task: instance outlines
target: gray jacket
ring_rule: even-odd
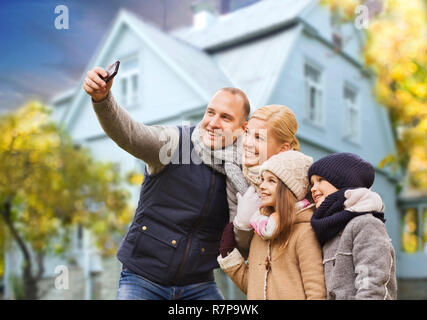
[[[340,233],[323,246],[323,260],[327,293],[327,299],[331,300],[368,299],[384,299],[391,300],[396,299],[397,293],[395,253],[383,222],[371,214],[365,214],[352,219]]]

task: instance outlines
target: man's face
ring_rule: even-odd
[[[244,115],[243,101],[240,96],[231,93],[226,91],[219,91],[214,96],[208,105],[201,124],[201,130],[202,140],[204,144],[212,149],[220,149],[233,143],[237,137],[243,133],[246,128],[247,122],[243,119]]]

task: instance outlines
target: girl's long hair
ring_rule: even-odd
[[[274,242],[279,244],[279,250],[282,251],[285,249],[292,235],[293,229],[293,225],[295,221],[296,213],[296,206],[297,200],[295,196],[286,186],[279,178],[276,193],[276,199],[275,210],[278,214],[279,219],[278,224],[274,233],[272,237]],[[270,207],[269,208],[265,208],[264,212],[272,213],[274,208]]]

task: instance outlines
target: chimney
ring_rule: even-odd
[[[210,1],[206,0],[198,0],[192,4],[193,18],[193,22],[194,28],[198,29],[202,29],[206,27],[210,24],[216,19],[217,11],[215,7]]]
[[[222,14],[226,14],[230,12],[230,0],[221,0],[221,8],[220,13]]]

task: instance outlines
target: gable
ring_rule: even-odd
[[[124,28],[122,33],[118,35],[117,39],[101,61],[114,61],[118,59],[122,61],[119,72],[115,78],[111,91],[117,102],[126,109],[133,119],[146,123],[158,122],[167,117],[177,115],[189,109],[199,107],[207,102],[193,91],[194,90],[155,53],[128,28]],[[68,124],[68,130],[75,139],[80,140],[99,135],[105,134],[97,119],[88,95],[83,94],[76,105],[78,111]],[[126,71],[126,61],[133,60],[132,66],[137,69],[138,83],[138,103],[133,106],[125,107],[121,93],[122,77]]]
[[[186,109],[206,105],[214,92],[223,87],[231,85],[229,81],[210,57],[206,53],[167,35],[153,27],[141,21],[136,17],[125,11],[121,11],[101,48],[90,64],[89,70],[95,65],[105,66],[115,60],[130,56],[137,56],[140,61],[138,66],[139,70],[141,88],[146,88],[141,92],[143,105],[150,106],[152,112],[146,114],[145,121],[157,121],[166,115],[177,113]],[[86,112],[91,102],[81,86],[62,120],[66,125],[69,131],[74,132],[79,135],[95,135],[98,131],[90,127],[94,118]],[[115,82],[112,90],[113,94],[118,90]],[[119,81],[121,68],[114,82]],[[165,106],[175,109],[171,110],[160,107]]]

